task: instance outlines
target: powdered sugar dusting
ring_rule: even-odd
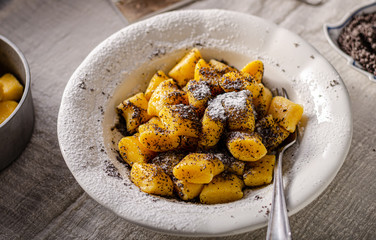
[[[250,94],[251,93],[247,90],[243,90],[239,92],[231,92],[223,94],[223,102],[222,102],[226,109],[227,108],[232,109],[235,113],[233,114],[236,114],[236,112],[242,112],[247,111],[247,102],[249,98]]]
[[[196,100],[201,100],[208,99],[211,95],[211,91],[209,83],[205,81],[198,81],[191,85],[189,83],[188,88],[188,89],[193,96]]]
[[[226,121],[226,112],[222,104],[222,99],[218,98],[218,95],[217,97],[209,102],[206,112],[211,119],[218,121],[222,121],[222,122]]]
[[[226,121],[227,117],[225,109],[231,109],[234,115],[240,115],[245,112],[248,111],[247,106],[247,102],[251,93],[247,90],[243,90],[238,92],[230,92],[221,94],[217,96],[212,100],[210,101],[207,109],[207,113],[211,118],[215,120]]]

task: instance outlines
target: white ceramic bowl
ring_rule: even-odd
[[[265,65],[265,84],[270,87],[285,87],[292,100],[303,105],[305,110],[302,122],[302,136],[300,144],[289,150],[285,156],[284,173],[288,209],[290,214],[294,214],[315,199],[328,185],[341,167],[350,146],[352,131],[352,121],[348,93],[340,77],[330,64],[311,46],[300,37],[271,23],[257,17],[241,13],[219,10],[196,10],[166,13],[129,26],[111,36],[94,49],[74,73],[68,83],[64,92],[58,118],[58,137],[62,153],[67,164],[76,179],[86,192],[100,203],[127,220],[155,230],[179,235],[216,236],[235,234],[253,230],[265,226],[271,201],[272,186],[245,191],[244,199],[226,204],[207,205],[195,204],[149,195],[140,191],[129,179],[129,170],[119,161],[116,146],[121,136],[113,127],[118,119],[114,108],[123,100],[140,90],[145,90],[148,82],[157,69],[161,69],[167,72],[191,47],[198,47],[205,59],[215,58],[226,61],[239,68],[252,60],[261,59]],[[110,164],[115,166],[122,178],[116,177]]]
[[[363,67],[350,56],[348,54],[341,50],[338,44],[338,38],[342,30],[350,21],[354,16],[360,15],[366,13],[371,13],[376,12],[376,2],[372,2],[365,5],[362,5],[357,7],[345,16],[344,16],[342,20],[335,24],[324,24],[324,32],[327,39],[331,46],[342,56],[346,59],[348,64],[353,68],[358,71],[366,75],[371,81],[376,82],[376,76],[363,69]]]

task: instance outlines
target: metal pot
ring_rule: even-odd
[[[34,125],[34,111],[31,90],[31,78],[28,64],[22,52],[10,41],[6,38],[0,35],[0,74],[1,76],[6,73],[11,73],[24,85],[24,91],[21,99],[17,107],[9,117],[4,122],[0,124],[0,170],[4,169],[7,166],[19,156],[25,148],[31,137]]]

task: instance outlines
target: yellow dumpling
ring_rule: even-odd
[[[170,177],[164,172],[162,168],[154,164],[142,163],[134,163],[131,170],[131,179],[133,183],[137,186],[144,192],[151,194],[159,195],[164,196],[172,196],[173,192],[173,183]]]
[[[224,166],[222,162],[218,158],[211,154],[195,153],[191,153],[184,158],[174,167],[173,172],[174,175],[177,179],[186,181],[192,183],[203,184],[208,183],[212,180],[214,176],[224,171]]]
[[[155,73],[149,83],[148,87],[145,92],[145,97],[148,101],[149,100],[152,94],[161,82],[168,79],[168,78],[163,71],[160,70]]]
[[[190,137],[199,137],[199,120],[196,114],[195,108],[189,105],[179,104],[175,105],[166,106],[159,112],[159,116],[161,121],[169,132],[179,135],[182,135]]]
[[[264,70],[264,66],[263,62],[259,60],[255,60],[247,64],[241,71],[249,74],[254,78],[257,83],[261,83],[263,78]]]
[[[143,93],[139,93],[125,100],[120,104],[117,107],[117,109],[125,119],[126,123],[127,132],[130,133],[134,133],[139,126],[149,120],[151,117],[147,112],[148,102]]]
[[[226,120],[225,115],[225,111],[220,102],[217,102],[213,101],[211,105],[209,105],[206,109],[203,117],[201,121],[202,123],[201,135],[199,140],[199,144],[202,146],[209,147],[215,146],[219,141],[222,134],[225,128]],[[219,108],[222,108],[222,116],[221,118],[221,114],[218,114]]]
[[[256,129],[255,131],[262,137],[262,141],[265,146],[268,150],[272,150],[278,146],[280,144],[288,137],[290,133],[278,124],[276,123],[275,122],[272,115],[268,115],[258,121],[256,125]]]
[[[225,110],[227,118],[228,130],[246,130],[250,132],[254,132],[255,122],[255,117],[253,112],[252,101],[249,91],[245,91],[235,92],[231,92],[224,94],[220,95],[219,97],[223,96],[222,104]]]
[[[219,79],[219,83],[221,87],[225,92],[229,92],[245,90],[246,88],[253,80],[249,74],[240,72],[229,72],[225,74]]]
[[[3,85],[4,84],[0,83],[0,101],[4,100],[3,99],[4,92]]]
[[[135,163],[137,162],[146,163],[156,155],[156,153],[146,148],[140,143],[139,138],[139,134],[137,133],[132,136],[123,137],[119,142],[118,145],[119,152],[125,162],[126,162],[131,166]]]
[[[209,184],[205,185],[200,194],[200,202],[206,204],[212,204],[225,203],[235,201],[240,199],[243,197],[243,193],[242,189],[244,186],[244,182],[239,177],[234,174],[229,174],[227,175],[221,175],[215,176]]]
[[[188,81],[194,78],[194,74],[196,63],[202,58],[201,54],[197,48],[194,48],[184,56],[173,68],[168,74],[171,77],[177,81],[180,87],[181,86],[182,87],[186,85]]]
[[[271,114],[277,123],[290,132],[294,132],[296,127],[302,116],[303,112],[303,106],[295,103],[291,101],[290,100],[280,96],[277,96],[272,99],[269,109],[268,114]]]
[[[226,145],[231,154],[236,158],[243,161],[256,161],[266,155],[267,151],[261,139],[258,134],[252,133],[252,134],[245,132],[236,131],[230,133],[227,139]]]
[[[17,107],[18,105],[18,103],[14,101],[2,101],[4,102],[0,102],[0,124],[6,120],[12,113]]]
[[[238,71],[237,69],[226,64],[222,62],[218,61],[214,59],[210,59],[209,64],[209,65],[213,68],[221,75],[222,75],[228,72],[234,71]]]
[[[14,75],[7,73],[0,78],[0,83],[2,84],[3,88],[3,94],[2,99],[3,101],[7,100],[11,100],[18,101],[21,99],[23,92],[23,87]]]
[[[181,180],[176,179],[172,182],[174,182],[174,186],[176,191],[181,199],[186,201],[189,200],[193,199],[198,196],[201,192],[204,186],[204,184],[199,184],[191,183]]]
[[[261,83],[257,84],[259,91],[258,89],[258,94],[254,95],[253,96],[252,101],[253,99],[253,104],[258,115],[258,119],[259,119],[266,115],[269,109],[269,107],[273,97],[271,91],[266,87],[262,84]]]
[[[147,109],[147,113],[151,116],[157,116],[163,107],[170,105],[181,104],[188,104],[188,100],[186,92],[182,91],[179,87],[177,82],[173,79],[169,79],[161,82],[154,91],[149,100]]]
[[[222,76],[223,75],[222,71],[215,68],[209,64],[203,59],[200,59],[195,66],[194,79],[196,81],[206,82],[210,87],[212,96],[215,96],[223,92],[223,91],[218,81],[221,75]],[[219,61],[217,65],[221,64]]]
[[[271,183],[271,182],[273,178],[273,173],[275,162],[275,156],[273,155],[267,155],[265,156],[259,160],[254,162],[248,162],[246,168],[247,168],[243,176],[244,182],[246,186],[257,187],[255,186],[260,186]]]
[[[190,80],[187,84],[186,86],[189,105],[194,106],[198,115],[198,116],[202,116],[207,106],[208,101],[211,99],[212,95],[210,86],[208,82],[204,81]]]
[[[159,152],[163,152],[174,149],[178,147],[180,142],[180,136],[175,133],[173,133],[167,130],[158,117],[153,117],[146,123],[138,127],[139,135],[139,140],[142,145],[148,149],[152,151]]]

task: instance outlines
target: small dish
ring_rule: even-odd
[[[26,59],[22,53],[15,44],[3,36],[0,35],[0,74],[1,76],[6,73],[12,73],[23,84],[24,88],[22,97],[18,104],[18,106],[6,120],[0,124],[0,144],[1,148],[0,155],[0,170],[7,166],[20,155],[26,146],[30,139],[33,131],[34,121],[34,111],[31,93],[31,78],[28,64]]]
[[[352,130],[352,121],[349,97],[346,88],[337,72],[314,48],[297,35],[272,23],[251,15],[221,10],[192,10],[166,13],[131,25],[112,35],[93,50],[73,74],[64,91],[58,117],[58,138],[62,154],[72,174],[87,193],[97,201],[128,221],[162,232],[178,235],[201,236],[221,236],[237,234],[253,230],[266,225],[272,196],[272,185],[246,191],[242,200],[224,204],[204,205],[163,198],[143,193],[130,181],[129,170],[122,162],[117,151],[117,143],[122,136],[114,127],[117,121],[116,106],[124,99],[140,91],[144,91],[153,74],[160,69],[166,72],[192,47],[197,47],[205,59],[214,58],[225,61],[241,69],[246,63],[256,59],[263,60],[265,67],[264,83],[270,87],[283,87],[287,90],[292,101],[303,105],[305,113],[302,123],[302,138],[299,146],[295,146],[287,151],[284,160],[284,182],[286,186],[285,192],[290,215],[296,213],[315,199],[331,182],[340,168],[347,154],[351,142]]]
[[[341,55],[346,59],[348,64],[356,70],[366,75],[371,81],[376,82],[376,76],[364,70],[361,65],[357,62],[350,56],[341,50],[338,44],[338,38],[342,30],[349,22],[354,16],[359,15],[366,13],[371,13],[376,12],[376,2],[372,2],[365,5],[359,6],[346,15],[342,20],[335,24],[330,24],[326,23],[323,27],[325,35],[328,41],[333,48]]]

